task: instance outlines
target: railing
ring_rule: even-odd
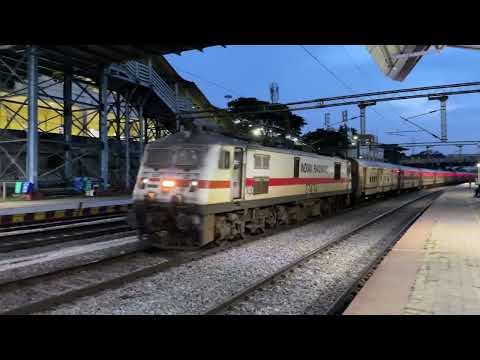
[[[177,99],[177,106],[178,112],[189,112],[193,111],[193,105],[190,99],[186,97],[182,97],[178,96]]]
[[[177,110],[175,91],[161,78],[151,66],[135,61],[130,61],[124,64],[115,64],[110,67],[115,72],[114,76],[120,77],[126,80],[137,83],[152,89],[172,111],[176,112]]]
[[[4,200],[4,202],[7,198],[7,189],[8,185],[13,185],[10,187],[15,188],[15,186],[18,181],[1,181],[1,186],[2,200]]]

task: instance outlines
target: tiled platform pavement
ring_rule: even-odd
[[[473,190],[467,185],[460,185],[449,189],[424,213],[395,246],[363,288],[344,314],[480,314],[480,199],[473,197]]]

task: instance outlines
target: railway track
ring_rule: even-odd
[[[0,314],[25,314],[42,312],[54,306],[71,302],[79,298],[97,293],[104,290],[116,289],[136,280],[165,271],[174,267],[207,257],[234,248],[238,248],[265,236],[265,234],[261,234],[242,240],[226,244],[220,247],[197,251],[175,252],[157,252],[153,254],[140,253],[117,257],[100,262],[19,281],[0,286]],[[332,217],[332,216],[319,220],[318,218],[296,225],[282,226],[266,235],[274,235],[283,231],[306,225],[312,222],[320,223]],[[347,213],[353,209],[345,209],[335,214]],[[356,208],[367,207],[373,203],[369,202]]]
[[[156,252],[152,254],[138,254],[122,256],[110,259],[97,263],[80,266],[14,282],[0,286],[0,314],[26,314],[40,312],[57,305],[70,302],[78,298],[94,294],[103,290],[118,288],[128,283],[169,269],[186,263],[204,258],[234,248],[242,247],[267,235],[273,235],[314,222],[319,222],[350,211],[355,208],[347,208],[339,211],[334,215],[320,219],[316,218],[309,219],[300,224],[283,225],[265,234],[250,236],[244,239],[226,243],[218,247],[194,251],[174,252]],[[15,231],[36,230],[35,225],[18,227]],[[375,201],[359,204],[356,208],[366,207],[373,205]],[[49,224],[48,231],[58,226],[62,226],[63,222]],[[85,220],[80,223],[88,226],[90,221]],[[61,284],[58,290],[56,284]]]
[[[35,224],[23,225],[0,229],[0,254],[25,249],[59,243],[64,243],[70,241],[123,233],[125,235],[134,235],[135,231],[127,224],[125,215],[110,215],[84,219],[69,220]]]
[[[310,261],[320,257],[336,245],[358,236],[385,220],[396,216],[399,212],[420,201],[427,200],[426,204],[415,210],[412,215],[408,216],[408,220],[402,224],[401,228],[390,234],[383,240],[382,250],[359,272],[359,275],[353,277],[348,285],[338,297],[328,306],[326,311],[322,310],[315,313],[320,314],[340,314],[352,299],[354,295],[364,283],[373,270],[389,250],[418,217],[430,206],[437,197],[441,195],[442,191],[437,191],[412,200],[393,209],[387,211],[360,225],[349,232],[343,235],[333,239],[303,256],[289,263],[273,273],[245,288],[239,291],[215,305],[205,312],[206,315],[228,314],[231,313],[236,314],[235,308],[239,306],[245,308],[248,302],[255,302],[255,294],[262,292],[263,301],[269,297],[264,295],[273,286],[287,278],[296,272],[301,272],[305,266],[306,269]]]

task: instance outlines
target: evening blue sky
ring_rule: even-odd
[[[203,52],[191,51],[176,55],[168,55],[167,59],[183,78],[195,82],[214,106],[226,107],[225,95],[252,97],[269,101],[269,83],[274,82],[279,84],[280,102],[290,102],[317,98],[351,94],[352,92],[325,70],[298,45],[243,45],[205,48]],[[475,81],[479,80],[480,51],[448,48],[439,53],[424,56],[403,83],[385,77],[364,46],[356,45],[306,45],[305,47],[333,72],[356,93]],[[374,110],[367,108],[367,132],[377,135],[382,143],[437,141],[426,133],[406,133],[402,136],[388,135],[385,131],[418,130],[400,119],[399,115],[409,117],[439,108],[439,102],[425,99],[413,99],[377,104]],[[480,94],[451,96],[447,102],[448,140],[478,140],[480,136],[480,123],[478,119]],[[304,133],[323,126],[325,112],[329,111],[332,123],[340,121],[342,110],[348,109],[349,117],[358,116],[358,106],[348,106],[297,112],[307,120]],[[440,135],[440,112],[413,119],[420,125]],[[480,151],[477,147],[465,147],[463,153],[472,153]],[[350,126],[359,129],[359,119],[350,121]],[[456,147],[442,148],[442,152],[457,152]]]

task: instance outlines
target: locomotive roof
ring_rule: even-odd
[[[153,147],[162,146],[178,145],[188,143],[194,145],[230,145],[246,147],[250,149],[254,149],[272,152],[283,153],[301,156],[309,156],[318,158],[344,160],[344,159],[338,157],[328,156],[291,149],[278,148],[265,146],[255,143],[250,143],[246,141],[230,137],[217,133],[203,131],[199,132],[192,132],[182,131],[162,138],[149,143],[149,145],[153,145]]]
[[[149,144],[163,146],[183,144],[188,143],[200,145],[211,145],[215,144],[224,145],[233,145],[246,146],[248,143],[242,140],[225,136],[221,134],[202,131],[200,132],[196,132],[182,131],[162,138],[154,141]]]

